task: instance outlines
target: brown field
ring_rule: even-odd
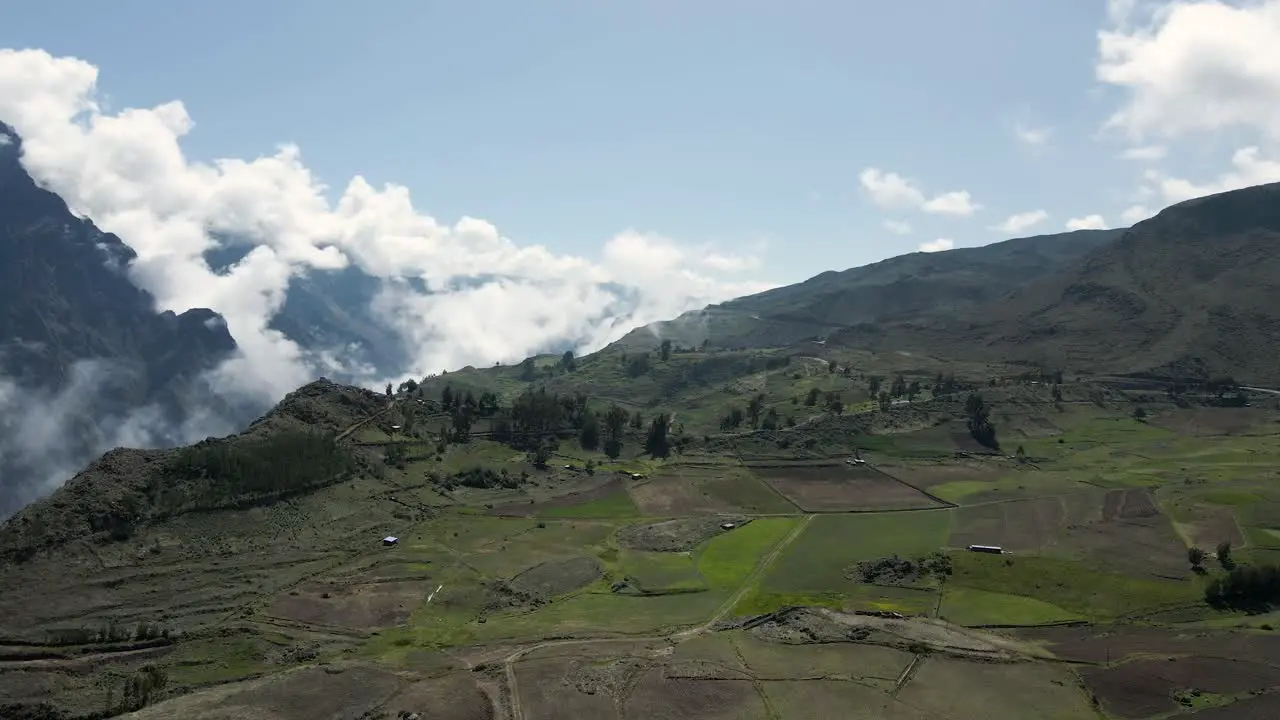
[[[273,618],[321,626],[338,627],[361,631],[390,627],[403,622],[435,586],[429,581],[395,581],[345,585],[322,583],[308,583],[276,596],[271,602],[265,614]]]
[[[1225,539],[1235,547],[1243,547],[1245,541],[1236,518],[1231,508],[1216,506],[1200,505],[1193,508],[1197,519],[1179,523],[1191,543],[1202,548],[1212,548]]]
[[[498,505],[489,510],[487,514],[494,515],[525,517],[532,516],[554,509],[576,506],[591,501],[604,499],[626,489],[627,481],[616,475],[602,483],[592,487],[538,501]]]
[[[1146,489],[1136,488],[1129,489],[1116,489],[1108,491],[1104,497],[1104,502],[1102,516],[1104,523],[1119,519],[1125,520],[1152,517],[1160,514]]]
[[[1166,577],[1187,578],[1186,548],[1167,517],[1160,513],[1145,488],[1108,490],[1100,499],[1100,521],[1071,524],[1066,527],[1056,545],[1059,550],[1096,563],[1102,569],[1138,575],[1152,574]]]
[[[383,709],[393,718],[400,712],[419,713],[422,717],[434,720],[493,720],[497,715],[492,701],[467,674],[455,675],[414,683],[395,696]]]
[[[740,509],[734,507],[724,500],[709,493],[695,481],[689,478],[675,475],[662,475],[631,484],[628,489],[633,501],[643,515],[660,517],[684,515],[713,514],[733,512]]]
[[[932,720],[933,716],[895,700],[885,693],[853,681],[823,680],[808,680],[804,681],[768,682],[761,683],[772,707],[776,709],[779,717],[787,719],[817,720],[829,718],[844,720]]]
[[[622,698],[618,696],[625,693],[626,674],[613,684],[598,683],[587,685],[575,681],[575,675],[583,663],[572,658],[522,660],[515,668],[524,717],[528,720],[555,720],[561,718],[597,718],[604,720],[618,717],[617,704]]]
[[[799,465],[776,467],[754,467],[753,471],[802,510],[809,512],[900,509],[936,506],[940,504],[915,489],[887,475],[868,468],[855,468],[842,464],[838,465]]]
[[[1092,720],[1098,716],[1090,708],[1087,696],[1076,685],[1073,677],[1065,669],[1047,664],[1027,662],[1012,664],[981,663],[930,656],[918,665],[911,680],[898,694],[898,700],[926,712],[925,717],[943,717],[955,720],[1023,720],[1033,718],[1052,718],[1056,720]]]
[[[957,508],[953,511],[954,521],[949,544],[955,547],[966,547],[971,544],[996,545],[1015,551],[1039,550],[1052,545],[1063,531],[1063,520],[1067,512],[1063,501],[1055,496],[1017,501]]]
[[[1013,470],[995,462],[984,462],[970,460],[944,464],[893,464],[877,465],[876,469],[892,477],[918,488],[926,489],[945,483],[961,481],[990,481]]]
[[[1181,657],[1183,658],[1133,660],[1114,667],[1093,667],[1082,669],[1081,675],[1091,692],[1098,696],[1103,708],[1111,714],[1123,718],[1143,718],[1176,710],[1180,704],[1173,698],[1176,691],[1194,689],[1209,693],[1230,695],[1264,690],[1280,686],[1280,668],[1239,660],[1205,657]]]
[[[1057,657],[1070,662],[1099,664],[1122,661],[1127,658],[1146,655],[1196,655],[1208,657],[1230,658],[1265,663],[1274,663],[1280,656],[1280,635],[1258,632],[1186,630],[1128,625],[1114,626],[1090,626],[1031,628],[1017,631],[1017,637],[1040,643]]]
[[[770,716],[763,699],[749,680],[698,680],[667,677],[661,668],[653,668],[642,675],[627,699],[624,707],[626,717],[661,719],[670,718],[685,720],[692,718],[711,720],[765,720]]]
[[[358,717],[391,699],[403,682],[393,673],[362,666],[326,666],[307,668],[250,681],[221,686],[150,706],[129,716],[133,720],[167,720],[171,718],[199,720],[312,720],[316,718]]]
[[[1184,436],[1201,437],[1247,434],[1265,423],[1274,413],[1263,408],[1230,408],[1196,407],[1195,408],[1163,410],[1147,420],[1148,424],[1164,428]]]
[[[726,532],[721,525],[725,523],[733,523],[737,528],[749,522],[750,518],[734,515],[721,515],[719,516],[686,518],[650,523],[630,525],[621,529],[617,534],[616,539],[621,546],[635,550],[657,552],[681,552],[691,550],[702,541]]]
[[[734,639],[752,674],[759,680],[793,680],[823,678],[855,678],[864,683],[891,690],[894,682],[911,661],[911,653],[888,647],[851,643],[828,643],[800,645],[772,642],[748,635]]]
[[[510,586],[518,592],[526,593],[542,598],[550,599],[579,589],[593,582],[601,576],[603,569],[595,558],[581,556],[562,560],[545,562],[525,570],[511,579]]]

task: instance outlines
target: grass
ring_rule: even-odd
[[[699,573],[691,554],[681,553],[644,552],[631,550],[622,550],[619,573],[631,578],[646,592],[683,591],[705,589],[706,585]]]
[[[550,518],[619,518],[624,519],[640,517],[640,513],[628,493],[624,491],[620,491],[603,498],[589,501],[576,505],[561,507],[549,508],[539,513],[537,517]]]
[[[961,587],[945,589],[939,616],[957,624],[969,626],[986,625],[1042,625],[1083,619],[1083,617],[1047,602],[1028,597]]]
[[[791,531],[800,520],[796,518],[761,518],[730,532],[719,535],[705,542],[697,551],[697,567],[709,587],[717,589],[737,589],[751,575],[765,554]]]
[[[1194,605],[1202,602],[1202,594],[1196,582],[1135,577],[1098,571],[1085,562],[1053,557],[1031,556],[1007,556],[965,552],[952,554],[954,572],[948,583],[948,593],[957,587],[1028,598],[1050,604],[1092,620],[1109,620],[1180,605]]]
[[[763,581],[762,590],[776,593],[849,593],[854,583],[846,577],[847,568],[854,562],[892,556],[916,557],[936,551],[945,546],[950,529],[950,513],[945,510],[873,514],[837,514],[816,516],[802,536],[788,548]]]

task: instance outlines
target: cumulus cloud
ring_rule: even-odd
[[[1260,0],[1232,3],[1210,0],[1158,3],[1113,0],[1108,8],[1113,27],[1099,33],[1099,60],[1095,71],[1100,81],[1128,90],[1127,102],[1109,118],[1107,125],[1135,137],[1157,136],[1176,137],[1193,132],[1244,129],[1260,131],[1273,139],[1280,138],[1280,0]]]
[[[991,228],[1001,232],[1013,234],[1021,233],[1048,219],[1049,215],[1046,211],[1039,209],[1012,215],[1002,222]]]
[[[1107,228],[1107,224],[1103,216],[1096,214],[1092,214],[1082,217],[1069,219],[1065,224],[1066,229],[1070,231],[1083,230],[1098,230]]]
[[[932,241],[921,243],[918,247],[918,251],[929,253],[950,250],[954,248],[954,241],[946,238],[939,238]]]
[[[874,204],[885,209],[904,209],[917,210],[932,214],[967,216],[982,208],[976,204],[968,191],[950,191],[928,198],[917,182],[896,173],[870,167],[860,172],[859,179],[863,191]]]
[[[1019,143],[1029,148],[1035,149],[1042,148],[1048,145],[1052,135],[1052,129],[1046,126],[1034,126],[1025,121],[1017,121],[1014,126],[1014,134]]]
[[[1193,198],[1273,182],[1280,182],[1280,161],[1262,157],[1260,149],[1254,145],[1236,151],[1232,156],[1231,169],[1206,182],[1198,183],[1186,179],[1174,177],[1153,170],[1146,173],[1145,178],[1167,203],[1174,203]]]
[[[1167,147],[1160,145],[1150,145],[1128,148],[1120,154],[1121,159],[1142,162],[1151,162],[1163,159],[1167,153]]]
[[[324,362],[314,349],[303,348],[268,326],[285,301],[290,280],[312,271],[341,269],[352,264],[384,285],[372,307],[388,325],[400,328],[413,354],[416,373],[517,359],[551,344],[569,342],[591,351],[640,324],[668,318],[697,307],[771,286],[732,275],[761,267],[758,254],[706,247],[688,247],[658,235],[627,231],[605,242],[599,259],[558,255],[539,245],[518,245],[485,220],[465,217],[447,225],[415,208],[407,188],[395,185],[376,187],[356,175],[332,204],[325,198],[326,186],[305,166],[299,147],[285,144],[257,158],[196,162],[186,157],[180,143],[195,125],[181,101],[109,113],[98,103],[98,68],[78,58],[54,57],[41,50],[0,50],[0,118],[12,124],[24,141],[24,164],[32,175],[105,230],[119,235],[138,253],[130,278],[155,295],[159,309],[213,308],[224,316],[241,354],[218,371],[219,379],[271,399],[310,379]],[[255,246],[223,274],[209,267],[204,258],[220,236],[244,238]],[[627,286],[625,304],[603,287]]]
[[[1136,204],[1128,207],[1121,214],[1121,221],[1126,225],[1130,226],[1154,216],[1155,212],[1145,206],[1140,204]]]
[[[899,235],[906,235],[912,233],[912,227],[908,222],[889,219],[883,222],[883,227],[890,232]]]

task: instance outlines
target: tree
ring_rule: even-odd
[[[891,386],[890,393],[891,397],[895,398],[899,398],[906,394],[907,386],[904,376],[899,373],[895,377]]]
[[[727,431],[738,428],[745,421],[745,413],[739,408],[733,406],[721,420],[720,425],[721,429]]]
[[[600,440],[600,425],[599,420],[594,413],[588,410],[583,413],[581,428],[579,434],[579,441],[581,446],[584,450],[593,451],[598,448]]]
[[[814,406],[821,395],[821,391],[815,387],[809,390],[805,398],[804,404],[810,407]]]
[[[566,350],[562,356],[559,363],[562,370],[568,372],[573,372],[576,368],[576,361],[572,350]]]
[[[906,395],[909,401],[913,401],[921,393],[921,383],[917,380],[913,380],[907,388]]]
[[[879,376],[874,375],[868,377],[868,386],[869,394],[874,397],[879,394],[883,382],[883,378]]]
[[[757,427],[759,423],[760,415],[764,403],[765,397],[762,393],[751,398],[748,404],[746,413],[752,427]]]
[[[1060,384],[1055,384],[1052,386],[1051,393],[1052,397],[1055,402],[1061,402],[1063,398],[1062,390]]]
[[[615,459],[621,454],[626,427],[630,416],[626,410],[614,404],[610,406],[604,417],[604,435],[603,450],[608,457]]]
[[[878,394],[876,399],[877,399],[878,406],[881,411],[888,411],[891,406],[891,399],[887,391],[881,390]]]
[[[831,374],[835,374],[838,369],[838,363],[834,360],[830,360],[828,363],[828,372]]]
[[[536,379],[537,374],[534,357],[527,357],[520,363],[520,379],[527,382],[531,382]]]
[[[669,361],[672,349],[672,344],[670,339],[663,339],[660,345],[660,357],[663,362]]]
[[[391,383],[387,383],[385,390],[385,394],[388,398],[393,396],[393,387]]]
[[[452,414],[452,427],[453,429],[452,438],[454,442],[463,443],[468,442],[473,421],[472,412],[469,408],[464,406],[456,408]]]
[[[1200,571],[1202,563],[1203,563],[1207,556],[1207,552],[1198,547],[1189,547],[1187,553],[1188,561],[1193,568]]]
[[[644,449],[653,457],[664,458],[670,454],[670,448],[668,436],[670,417],[664,413],[659,413],[651,421]]]
[[[1016,449],[1015,456],[1018,462],[1024,463],[1028,460],[1026,452],[1024,447],[1020,444]]]
[[[977,442],[987,447],[999,450],[999,445],[995,428],[990,419],[990,410],[981,394],[977,393],[971,393],[966,400],[967,425],[971,435]]]
[[[838,415],[843,413],[844,408],[844,404],[839,392],[835,391],[831,391],[827,393],[825,404],[828,411]]]
[[[779,420],[777,410],[771,407],[766,413],[761,423],[761,428],[768,431],[774,431],[778,428]]]
[[[1216,553],[1219,563],[1224,570],[1230,571],[1235,568],[1236,564],[1232,556],[1232,546],[1230,541],[1221,541],[1216,548]]]
[[[1143,407],[1139,406],[1133,411],[1132,416],[1135,420],[1143,421],[1147,418],[1147,413]]]
[[[441,392],[441,403],[445,410],[451,410],[454,406],[455,400],[455,396],[451,386],[446,385]]]

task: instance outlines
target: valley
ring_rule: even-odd
[[[0,545],[8,560],[0,577],[0,693],[14,717],[381,718],[733,717],[1022,718],[1272,717],[1280,708],[1280,642],[1269,607],[1206,603],[1206,589],[1234,568],[1280,562],[1279,399],[1268,392],[1087,376],[1017,365],[947,361],[916,354],[813,348],[709,352],[669,345],[644,357],[622,346],[581,358],[543,356],[517,366],[456,371],[379,393],[319,381],[300,390],[226,446],[230,455],[308,426],[326,433],[352,458],[339,475],[294,492],[256,484],[252,494],[207,496],[197,481],[166,481],[186,495],[160,502],[152,484],[108,502],[136,510],[124,530],[49,533],[104,512],[94,504],[114,471],[101,463],[5,524]],[[974,394],[982,396],[999,449],[981,444],[967,426]],[[142,466],[185,467],[158,450]],[[999,545],[1001,554],[973,552],[971,545]],[[311,463],[290,449],[284,462]],[[1193,568],[1188,548],[1205,550]]]

